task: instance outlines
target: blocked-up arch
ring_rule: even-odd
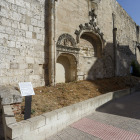
[[[77,74],[76,75],[77,71],[77,61],[76,57],[72,54],[65,53],[61,53],[57,58],[56,69],[56,83],[62,83],[74,81],[76,80]]]
[[[89,45],[89,43],[93,46],[94,52],[95,52],[94,57],[102,57],[102,52],[104,44],[104,43],[99,35],[93,31],[83,31],[79,36],[79,45],[83,44],[82,43],[82,40],[86,40]]]

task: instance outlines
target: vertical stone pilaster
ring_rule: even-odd
[[[116,39],[117,35],[117,28],[114,28],[113,31],[113,39],[114,53],[114,76],[117,76],[117,56],[118,58],[117,53],[117,37]]]
[[[55,82],[54,77],[55,79],[55,56],[54,58],[55,52],[55,40],[54,42],[55,38],[55,27],[54,29],[55,25],[55,14],[54,16],[55,10],[55,0],[49,0],[49,83],[50,85],[54,85],[55,84],[54,80]]]

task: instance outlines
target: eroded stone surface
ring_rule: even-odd
[[[13,88],[15,87],[7,86],[0,86],[0,96],[2,105],[6,105],[15,103],[19,103],[22,102],[22,97],[20,93],[21,92],[19,92],[15,89]]]

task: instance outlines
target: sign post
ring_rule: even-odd
[[[133,66],[130,66],[130,96],[131,94],[131,75],[133,72]]]
[[[25,109],[24,120],[29,119],[31,116],[31,107],[32,95],[35,95],[31,82],[27,82],[23,83],[19,83],[19,85],[22,97],[23,96],[25,96]]]

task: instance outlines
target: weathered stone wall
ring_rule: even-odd
[[[119,76],[123,76],[129,74],[129,67],[133,59],[139,62],[140,55],[139,51],[136,47],[136,44],[139,40],[139,33],[137,28],[140,28],[136,24],[132,19],[120,5],[116,0],[79,0],[67,1],[59,0],[56,4],[56,28],[55,32],[56,36],[56,41],[61,34],[66,33],[71,34],[76,41],[75,29],[79,29],[79,25],[82,24],[89,23],[90,19],[89,12],[91,9],[95,9],[95,13],[97,14],[97,25],[104,34],[105,44],[102,49],[103,49],[102,53],[102,57],[99,57],[97,52],[98,46],[96,46],[96,41],[93,37],[93,43],[89,39],[90,37],[87,39],[80,37],[80,43],[77,43],[77,45],[80,49],[79,55],[78,70],[78,79],[80,80],[87,79],[91,79],[107,77],[111,77],[115,75]],[[113,37],[113,29],[117,27],[117,47],[115,51]],[[137,58],[135,57],[135,53],[137,54]],[[116,57],[115,55],[116,52]]]
[[[26,0],[1,0],[0,11],[0,79],[0,84],[5,85],[15,85],[21,82],[32,82],[33,87],[42,86],[46,83],[55,84],[56,74],[57,51],[56,44],[61,34],[69,34],[75,39],[77,48],[81,48],[78,55],[78,50],[69,49],[75,57],[68,57],[68,59],[73,59],[71,63],[77,64],[77,80],[111,77],[114,75],[122,76],[128,74],[130,64],[133,59],[140,63],[140,52],[137,48],[135,43],[140,41],[140,28],[116,1],[117,0],[64,0]],[[104,35],[102,40],[105,40],[105,43],[100,40],[98,36],[95,35],[92,40],[90,35],[86,37],[82,34],[78,41],[74,30],[79,30],[79,25],[81,24],[86,26],[85,23],[89,23],[91,19],[88,12],[95,8],[95,14],[97,14],[97,19],[95,20],[99,28]],[[117,48],[114,47],[114,42],[113,29],[117,27]],[[74,76],[76,70],[73,70],[71,79],[75,79]],[[59,48],[60,50],[64,50],[64,48]],[[49,64],[47,63],[49,58]],[[75,58],[76,62],[73,62]],[[70,66],[72,69],[76,69]],[[69,45],[65,42],[63,43]]]
[[[113,43],[113,28],[117,28],[117,61],[116,59],[117,67],[117,71],[116,75],[121,76],[123,76],[129,73],[129,68],[132,61],[133,60],[137,60],[135,61],[140,62],[139,58],[140,54],[138,51],[138,49],[136,47],[136,43],[134,42],[139,42],[139,38],[138,40],[137,37],[137,33],[138,35],[138,39],[140,33],[137,30],[137,28],[139,28],[129,15],[126,12],[116,0],[102,0],[98,5],[96,10],[98,18],[97,19],[98,24],[100,28],[103,32],[105,34],[104,37],[107,42],[106,43],[105,49],[105,53],[109,54],[112,58],[113,59],[114,59],[113,52],[113,46],[112,41]],[[135,55],[137,51],[137,57],[136,59]],[[108,47],[108,43],[112,44],[109,46]],[[114,14],[114,19],[113,17]]]
[[[14,85],[19,83],[20,82],[28,82],[28,81],[32,82],[32,83],[34,87],[39,86],[43,86],[44,84],[44,75],[43,64],[47,62],[46,58],[47,58],[46,54],[44,50],[45,43],[45,10],[44,6],[45,4],[44,0],[1,0],[0,3],[0,84],[5,85]]]

